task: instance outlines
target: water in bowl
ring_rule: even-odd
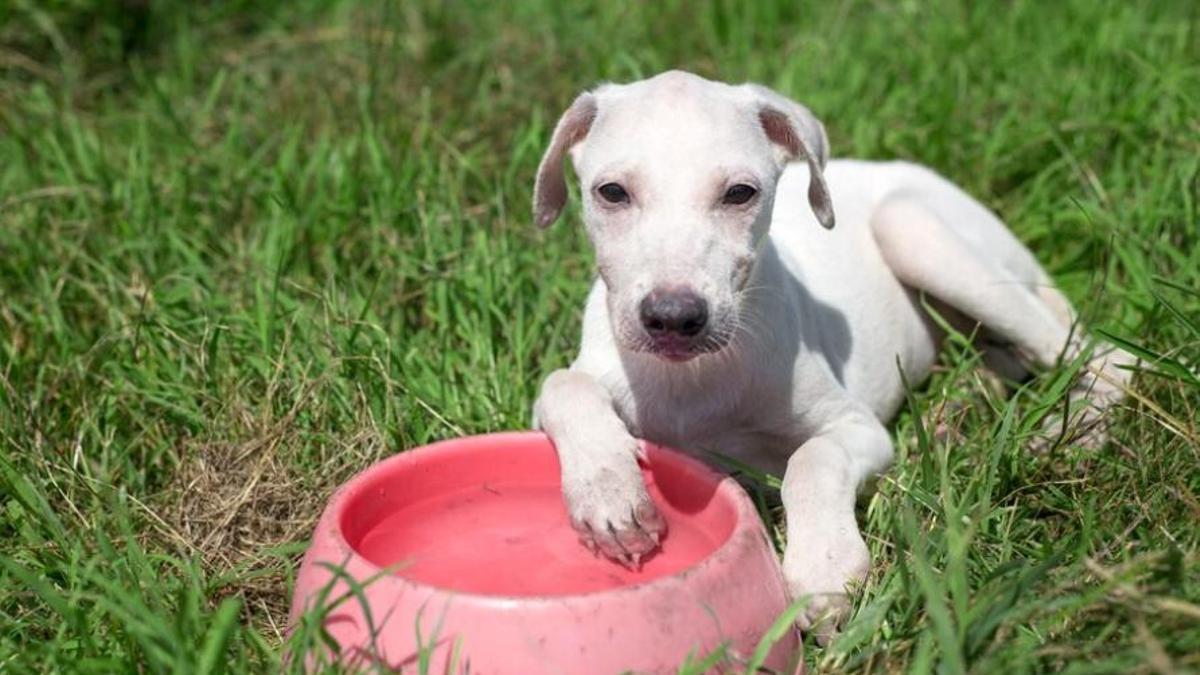
[[[641,583],[679,572],[701,561],[719,547],[718,535],[695,518],[674,508],[651,483],[650,490],[669,528],[659,550],[634,571],[585,549],[570,525],[557,484],[484,483],[428,497],[402,507],[378,521],[359,541],[358,552],[379,567],[395,566],[396,573],[419,582],[469,593],[514,596],[557,595],[595,592]]]

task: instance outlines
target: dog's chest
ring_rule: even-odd
[[[701,386],[672,386],[680,383],[646,382],[632,382],[614,397],[617,410],[634,435],[657,443],[688,450],[711,450],[742,457],[756,464],[759,457],[783,456],[795,449],[790,431],[790,411],[774,403],[788,398],[765,395],[760,391],[748,391],[746,387],[733,387],[731,382],[718,380]]]
[[[736,424],[733,413],[734,402],[720,392],[704,396],[691,395],[668,397],[642,396],[630,395],[623,406],[622,415],[641,437],[661,443],[682,446],[693,445],[698,440],[706,438]]]

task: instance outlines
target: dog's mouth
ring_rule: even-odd
[[[677,336],[667,336],[652,338],[647,337],[640,341],[634,350],[651,354],[663,360],[675,363],[686,362],[701,356],[714,354],[726,348],[730,342],[728,338],[713,334],[707,334],[692,338]]]
[[[685,362],[697,357],[700,353],[690,340],[669,339],[652,340],[648,351],[653,354],[665,360],[673,362]]]

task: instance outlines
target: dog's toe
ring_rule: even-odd
[[[627,556],[627,551],[621,543],[615,530],[606,523],[600,523],[594,526],[588,525],[585,533],[581,533],[581,539],[590,540],[593,544],[594,550],[608,558],[619,560]]]
[[[849,616],[853,606],[847,593],[820,593],[806,596],[809,602],[797,618],[797,624],[802,631],[814,637],[820,646],[826,646],[835,638]]]
[[[616,532],[617,540],[626,553],[639,558],[653,551],[658,545],[655,535],[643,529],[635,522],[627,524]]]
[[[1099,450],[1108,442],[1110,435],[1110,411],[1105,408],[1088,402],[1083,408],[1064,418],[1062,414],[1053,414],[1044,421],[1039,435],[1032,439],[1030,446],[1033,451],[1039,454],[1047,452],[1057,446],[1068,445],[1090,451]]]

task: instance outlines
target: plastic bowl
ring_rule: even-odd
[[[297,577],[291,612],[293,628],[303,613],[320,605],[325,629],[339,646],[338,661],[406,669],[426,659],[432,672],[511,673],[674,672],[687,657],[698,659],[725,642],[733,653],[749,656],[775,619],[787,608],[788,598],[777,560],[752,503],[735,481],[676,451],[647,444],[646,482],[669,528],[660,550],[635,571],[589,553],[571,528],[561,499],[558,460],[550,440],[541,433],[521,431],[449,440],[396,455],[356,476],[334,494],[319,522]],[[798,661],[798,638],[790,629],[772,650],[766,665],[782,669]]]

